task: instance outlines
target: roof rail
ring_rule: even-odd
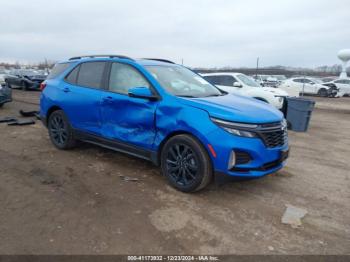
[[[168,63],[175,64],[175,62],[168,60],[164,59],[152,58],[141,58],[147,60],[151,60],[163,62]]]
[[[80,56],[72,57],[68,60],[76,60],[84,58],[88,58],[103,57],[114,58],[127,59],[135,61],[131,58],[123,55],[110,55],[106,54],[108,55],[92,55]]]

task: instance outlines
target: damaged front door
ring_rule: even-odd
[[[103,136],[123,142],[146,148],[151,149],[155,136],[156,131],[155,126],[155,112],[157,107],[158,101],[150,100],[146,98],[137,98],[128,96],[128,89],[136,87],[145,87],[151,89],[151,85],[141,73],[135,68],[130,65],[122,63],[112,63],[110,67],[110,75],[109,79],[108,90],[103,93],[101,105],[102,127],[102,132]]]

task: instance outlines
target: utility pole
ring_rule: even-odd
[[[184,64],[183,61],[184,61],[182,57],[181,62],[182,66]]]
[[[256,80],[257,78],[258,71],[259,67],[259,57],[257,57],[256,68]]]
[[[45,58],[45,65],[47,73],[49,74],[49,71],[47,58]]]

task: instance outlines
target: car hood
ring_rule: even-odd
[[[319,88],[324,88],[328,89],[332,87],[336,87],[335,83],[331,82],[327,82],[329,83],[316,84],[316,87]]]
[[[230,121],[245,123],[268,123],[281,121],[283,118],[283,114],[272,106],[264,102],[251,98],[233,94],[226,94],[228,95],[200,98],[179,98],[181,102],[187,105],[201,109],[207,111],[210,116],[218,118],[225,120]]]
[[[273,93],[274,95],[281,96],[288,96],[288,93],[286,91],[278,89],[279,88],[263,87],[263,90]]]

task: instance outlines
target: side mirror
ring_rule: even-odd
[[[235,87],[241,88],[242,86],[242,84],[238,82],[234,82],[233,85]]]
[[[128,91],[128,93],[129,97],[138,98],[146,99],[151,100],[158,100],[158,97],[154,95],[148,87],[136,87],[134,88],[130,88]]]

